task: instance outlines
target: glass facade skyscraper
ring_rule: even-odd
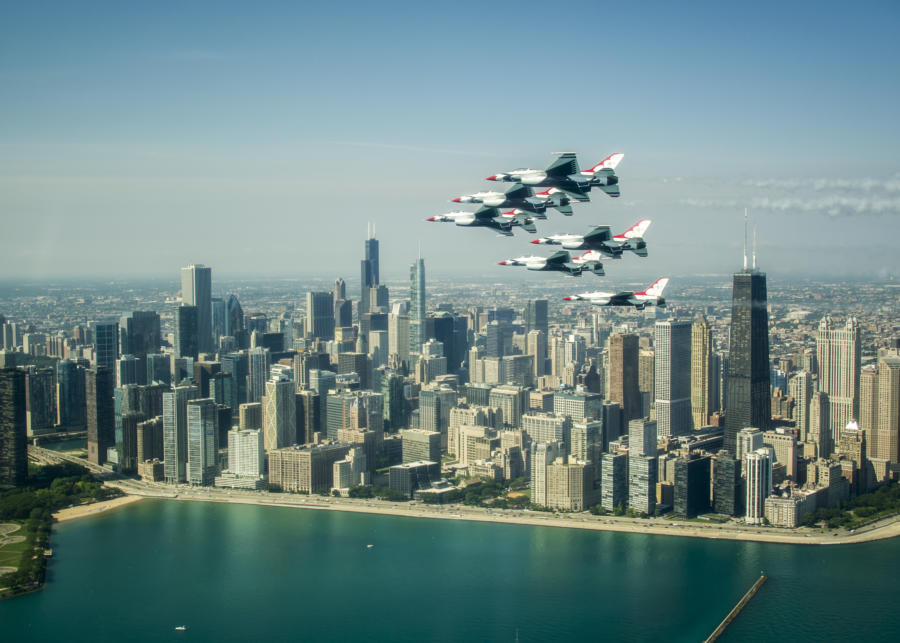
[[[766,430],[770,426],[771,407],[766,274],[753,269],[735,273],[733,279],[733,297],[727,377],[724,447],[733,456],[736,452],[736,435],[744,427],[754,427]]]
[[[410,299],[409,322],[409,354],[419,354],[425,339],[425,268],[424,259],[420,258],[410,266]]]

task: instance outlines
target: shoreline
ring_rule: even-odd
[[[127,495],[119,497],[88,504],[65,508],[53,513],[52,516],[56,522],[64,522],[94,515],[141,500],[144,497],[137,495]]]
[[[657,535],[802,545],[833,545],[862,543],[900,536],[900,515],[891,517],[861,528],[853,533],[837,530],[800,528],[804,531],[780,532],[776,527],[764,532],[750,526],[687,523],[662,519],[635,519],[585,514],[556,514],[515,510],[494,510],[456,505],[428,505],[420,503],[392,503],[370,499],[363,500],[294,494],[267,494],[261,497],[238,491],[191,491],[180,487],[169,491],[144,489],[135,490],[122,485],[121,490],[136,500],[146,497],[183,501],[257,505],[303,509],[338,511],[417,518],[424,518],[552,527],[651,535]]]

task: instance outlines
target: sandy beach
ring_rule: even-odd
[[[141,500],[143,497],[136,495],[128,495],[99,502],[62,509],[52,515],[57,521],[62,522],[79,518],[95,515],[113,508],[129,504]]]
[[[422,518],[472,521],[623,532],[628,533],[793,544],[820,545],[852,544],[900,536],[900,516],[895,516],[857,530],[853,533],[842,530],[801,528],[794,530],[765,527],[758,528],[737,523],[709,524],[660,519],[642,519],[584,514],[559,514],[514,510],[495,510],[457,505],[427,505],[420,503],[395,503],[370,499],[348,499],[312,495],[259,493],[218,489],[191,489],[187,487],[148,489],[140,483],[128,484],[115,484],[126,493],[138,493],[142,496],[191,501],[221,502],[375,514]]]

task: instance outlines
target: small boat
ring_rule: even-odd
[[[188,628],[186,626],[182,625],[178,626],[177,625],[174,629],[177,631],[184,631]]]
[[[368,544],[367,547],[367,549],[371,549],[375,547],[374,546],[373,544]]]

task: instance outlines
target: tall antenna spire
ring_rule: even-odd
[[[372,235],[371,233],[372,238],[375,238],[376,234],[376,224],[373,220],[372,225]]]
[[[746,271],[748,267],[747,240],[748,233],[747,228],[747,208],[745,208],[744,217],[744,235],[743,258],[743,269]]]
[[[753,239],[752,266],[753,270],[757,270],[757,224],[758,223],[754,222],[753,231],[754,235]]]

